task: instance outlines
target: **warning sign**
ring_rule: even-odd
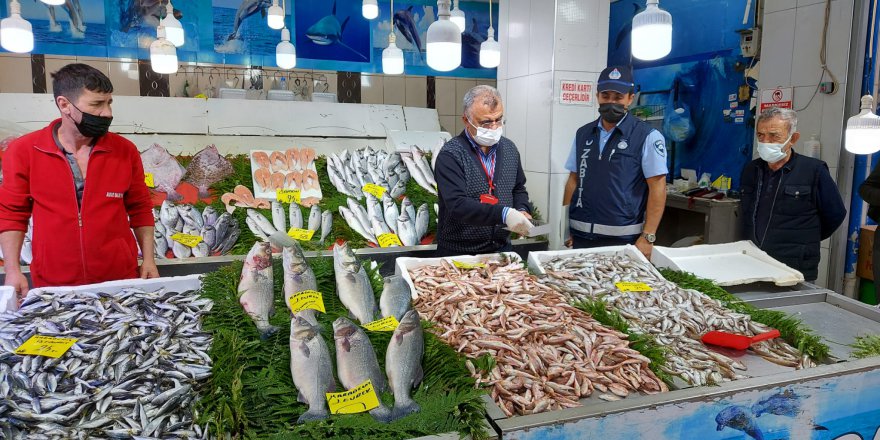
[[[560,96],[559,101],[561,104],[572,105],[591,106],[592,104],[594,89],[592,82],[561,80],[560,85]]]
[[[761,91],[761,97],[760,110],[762,113],[765,109],[773,107],[787,108],[792,109],[792,102],[793,88],[789,87],[787,88],[778,88]]]

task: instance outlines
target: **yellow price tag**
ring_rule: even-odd
[[[625,292],[649,292],[653,289],[648,285],[644,283],[638,282],[618,282],[614,284],[620,291]]]
[[[172,240],[176,241],[188,247],[192,248],[197,246],[204,239],[200,236],[181,233],[176,233],[171,236]]]
[[[19,355],[36,355],[54,358],[58,358],[68,351],[73,344],[77,341],[77,338],[60,338],[48,336],[34,335],[17,348],[15,353]]]
[[[352,414],[364,412],[377,408],[379,405],[378,397],[370,380],[368,380],[352,389],[347,391],[335,393],[326,393],[326,397],[331,414]]]
[[[453,260],[453,265],[458,268],[463,269],[467,269],[484,268],[487,266],[483,263],[467,263]]]
[[[301,201],[301,192],[299,189],[295,189],[289,190],[280,189],[276,191],[276,198],[278,202],[286,203],[290,203],[295,202],[300,205]]]
[[[315,232],[314,230],[310,230],[297,228],[292,228],[287,232],[290,237],[300,241],[310,241],[312,238]]]
[[[363,327],[370,331],[379,332],[387,332],[394,331],[398,327],[399,323],[393,315],[386,318],[380,319],[363,325]]]
[[[325,313],[326,312],[321,293],[314,290],[304,290],[306,291],[297,292],[290,298],[289,303],[292,313],[297,313],[305,309],[312,309]]]
[[[711,185],[713,187],[717,189],[724,190],[729,190],[731,186],[731,178],[726,176],[722,175],[715,180]]]
[[[154,177],[152,173],[145,173],[145,183],[148,188],[155,188]]]
[[[377,198],[381,199],[386,190],[385,188],[379,185],[369,183],[364,185],[362,189],[365,192],[373,195]]]
[[[385,248],[395,246],[403,246],[403,245],[399,238],[396,234],[392,233],[385,233],[387,234],[382,234],[377,237],[378,243],[380,247]]]

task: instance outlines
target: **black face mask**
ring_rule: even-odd
[[[93,138],[97,138],[102,136],[107,133],[112,122],[113,117],[107,117],[99,116],[84,112],[77,107],[71,102],[71,105],[78,110],[79,110],[82,116],[80,122],[75,122],[76,127],[83,136]]]
[[[602,103],[599,107],[599,112],[602,118],[603,119],[608,122],[614,124],[618,123],[626,115],[627,111],[623,104],[615,103]]]

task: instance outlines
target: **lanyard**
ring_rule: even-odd
[[[494,168],[491,174],[486,166],[485,162],[484,162],[480,153],[477,149],[475,152],[485,174],[488,182],[489,188],[489,193],[491,196],[494,192],[495,187],[493,178],[494,174]]]

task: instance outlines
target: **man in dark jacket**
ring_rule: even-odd
[[[761,113],[757,120],[757,148],[760,158],[752,161],[744,167],[741,177],[743,225],[746,237],[775,259],[803,273],[805,280],[817,279],[820,257],[820,242],[829,237],[840,226],[846,215],[846,208],[824,161],[796,154],[792,148],[799,138],[796,128],[797,122],[796,112],[790,109],[770,108]]]
[[[880,221],[880,165],[875,166],[868,178],[863,182],[859,189],[859,193],[862,198],[869,206],[867,215],[876,222]],[[873,269],[875,292],[880,294],[880,239],[875,232],[875,237],[873,241]]]
[[[435,164],[435,174],[439,195],[439,215],[437,236],[438,256],[487,253],[511,250],[510,231],[526,236],[532,226],[529,200],[525,185],[526,181],[518,151],[513,142],[502,136],[504,109],[499,92],[491,86],[480,85],[469,90],[464,97],[463,116],[465,130],[442,147]]]

